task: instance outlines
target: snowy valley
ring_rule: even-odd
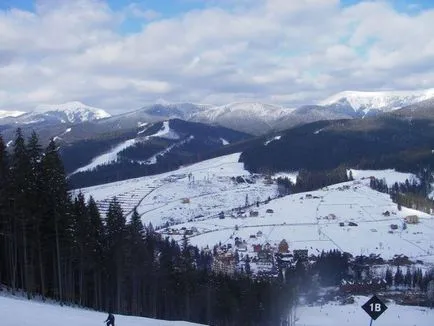
[[[287,242],[291,251],[303,249],[315,255],[333,248],[356,255],[379,255],[385,259],[391,259],[396,255],[407,255],[413,262],[418,260],[428,263],[434,263],[434,216],[403,207],[400,211],[387,194],[380,193],[369,188],[370,177],[385,178],[389,184],[414,179],[413,175],[388,170],[380,171],[352,171],[355,180],[306,193],[300,193],[278,198],[278,187],[274,179],[258,175],[252,175],[238,162],[239,154],[233,154],[191,165],[169,173],[81,189],[87,197],[93,196],[102,211],[107,211],[109,202],[114,196],[118,198],[125,212],[129,214],[136,208],[145,224],[151,223],[162,234],[180,241],[186,233],[190,242],[200,248],[207,247],[212,248],[219,243],[236,248],[235,239],[239,239],[248,254],[254,255],[255,245],[277,247],[284,238]],[[418,224],[411,224],[404,230],[405,217],[418,215]],[[279,174],[273,177],[288,176],[294,180],[297,173],[289,174]],[[392,229],[391,225],[397,225],[397,229]]]

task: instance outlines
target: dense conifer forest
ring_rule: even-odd
[[[191,246],[186,238],[181,244],[161,238],[153,229],[152,225],[144,226],[136,212],[127,220],[116,198],[112,200],[106,218],[101,217],[96,204],[91,197],[87,202],[81,193],[74,198],[69,195],[64,169],[58,153],[58,148],[53,140],[43,151],[34,132],[27,141],[18,128],[11,155],[7,151],[4,143],[0,137],[0,284],[14,292],[22,289],[30,299],[35,296],[55,299],[62,303],[71,303],[99,310],[174,320],[184,320],[213,325],[276,325],[291,306],[294,294],[287,285],[276,279],[253,279],[246,275],[227,276],[214,274],[210,270],[212,259],[211,253]]]
[[[282,137],[267,144],[263,142],[252,145],[242,153],[240,160],[250,172],[260,172],[297,171],[303,169],[314,171],[332,170],[341,167],[347,167],[363,169],[377,169],[394,168],[400,171],[417,172],[423,167],[428,166],[434,171],[434,156],[432,152],[434,145],[434,132],[433,123],[429,120],[414,120],[410,121],[406,118],[399,118],[392,116],[383,116],[381,117],[351,120],[329,121],[321,121],[293,128],[282,133]]]

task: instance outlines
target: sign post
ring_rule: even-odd
[[[371,317],[370,326],[372,326],[373,321],[377,319],[378,317],[384,313],[387,308],[387,306],[375,295],[370,299],[363,305],[362,304],[362,309]]]

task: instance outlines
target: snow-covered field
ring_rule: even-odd
[[[392,169],[382,170],[359,170],[351,169],[352,174],[354,179],[370,178],[368,177],[373,176],[380,180],[384,179],[389,187],[393,186],[394,182],[403,183],[408,179],[409,182],[412,182],[414,180],[419,181],[414,174],[398,172]]]
[[[352,170],[355,181],[334,185],[320,190],[277,198],[277,185],[267,183],[263,177],[250,175],[238,161],[240,154],[232,154],[194,164],[168,173],[81,189],[86,196],[92,195],[103,210],[107,209],[108,203],[113,196],[117,196],[125,212],[130,213],[135,206],[146,225],[151,221],[154,227],[163,225],[168,222],[175,225],[159,231],[180,241],[185,230],[193,230],[189,237],[191,243],[200,247],[213,246],[218,243],[233,243],[236,236],[246,240],[251,250],[251,245],[269,243],[274,246],[283,239],[287,240],[291,249],[307,249],[314,254],[323,250],[338,249],[357,255],[376,253],[386,259],[402,253],[413,259],[434,263],[434,216],[403,207],[400,212],[387,194],[382,194],[369,188],[369,176],[386,179],[388,183],[401,182],[414,177],[410,174],[398,173],[392,170],[378,171],[364,171]],[[407,229],[403,231],[403,221],[407,215],[419,215],[420,224],[407,224]],[[270,202],[251,206],[239,215],[236,210],[247,202],[251,204],[264,201],[269,197],[273,198]],[[231,177],[243,176],[252,183],[235,183]],[[296,173],[286,173],[273,176],[288,176],[295,180]],[[225,215],[225,219],[219,219],[218,214],[223,211]],[[391,224],[397,224],[398,230],[391,230]],[[257,212],[258,216],[250,217],[250,211]],[[349,222],[357,223],[357,226],[349,226]]]
[[[238,163],[239,153],[220,157],[195,164],[167,173],[96,186],[80,190],[87,196],[92,195],[103,211],[108,207],[108,202],[115,196],[119,199],[125,213],[130,213],[135,206],[145,224],[152,222],[156,226],[169,222],[186,222],[201,215],[200,219],[214,217],[222,211],[245,205],[247,196],[249,203],[265,200],[269,197],[274,198],[277,193],[277,185],[266,185],[263,178],[254,179],[248,171],[244,170],[242,163]],[[235,183],[230,177],[244,176],[255,183]]]
[[[295,314],[297,319],[296,326],[337,326],[335,325],[368,326],[370,323],[370,318],[361,307],[365,302],[369,300],[369,297],[357,296],[354,304],[344,305],[334,302],[321,306],[306,306],[298,307]],[[432,326],[434,322],[434,309],[425,308],[423,307],[403,306],[386,302],[387,309],[378,319],[373,322],[372,326]]]
[[[74,326],[78,325],[83,326],[106,325],[102,322],[107,318],[107,314],[93,311],[50,304],[18,298],[4,297],[0,296],[0,313],[2,326]],[[115,315],[115,321],[116,325],[125,326],[189,326],[200,325],[181,321],[167,321],[145,318]]]
[[[414,259],[418,259],[429,262],[434,262],[434,216],[403,207],[400,212],[388,195],[377,192],[369,188],[365,182],[355,181],[336,185],[313,192],[296,194],[273,200],[254,209],[260,213],[258,217],[211,219],[185,223],[175,227],[179,229],[183,227],[187,229],[197,228],[198,232],[190,237],[190,242],[200,247],[212,246],[220,241],[224,244],[237,236],[247,240],[248,244],[264,244],[268,242],[274,246],[283,239],[287,240],[291,249],[307,249],[312,253],[318,253],[323,250],[338,249],[357,255],[362,254],[368,255],[372,253],[379,254],[384,258],[391,258],[396,254],[403,254]],[[409,215],[417,215],[421,218],[419,224],[407,224],[407,230],[402,229],[404,218]],[[391,231],[390,224],[398,224],[398,230]],[[255,236],[258,231],[262,231],[262,237]],[[357,226],[349,226],[349,222],[357,223]],[[181,236],[172,235],[175,239],[180,240]],[[390,216],[383,215],[388,211]],[[266,212],[271,209],[273,213]],[[344,226],[339,225],[344,222]]]

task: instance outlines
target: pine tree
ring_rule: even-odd
[[[393,284],[393,275],[392,271],[388,268],[386,269],[385,280],[388,286],[392,286]]]
[[[6,283],[6,281],[10,275],[11,271],[7,268],[9,254],[8,254],[11,243],[10,238],[12,236],[9,206],[9,194],[8,190],[9,178],[9,157],[3,139],[0,134],[0,283]]]
[[[42,194],[44,199],[43,212],[44,216],[49,217],[45,222],[44,226],[48,234],[46,238],[48,240],[44,245],[51,251],[50,264],[56,266],[56,274],[54,278],[57,297],[62,303],[65,298],[64,293],[65,279],[67,271],[62,269],[62,267],[70,255],[72,236],[71,232],[72,226],[72,216],[70,212],[70,208],[71,202],[67,190],[67,185],[65,172],[55,142],[51,140],[44,153],[42,160],[42,175],[43,189]]]
[[[412,287],[412,274],[409,268],[408,267],[404,278],[404,284],[409,287]]]
[[[110,281],[112,287],[111,298],[113,298],[113,305],[116,311],[121,311],[121,305],[123,293],[123,273],[125,261],[124,260],[124,256],[126,228],[126,220],[121,207],[116,197],[114,197],[109,205],[106,221],[106,228],[108,263],[107,269]]]
[[[394,279],[395,286],[399,286],[403,284],[404,280],[404,277],[401,268],[398,266],[397,270],[395,274]]]
[[[92,306],[97,309],[102,309],[103,305],[103,290],[102,286],[103,278],[103,266],[105,249],[104,236],[104,227],[96,202],[91,195],[87,203],[87,210],[89,215],[90,225],[89,235],[90,235],[89,251],[90,255],[90,267],[92,271],[93,279],[93,285]]]
[[[29,204],[28,197],[30,185],[28,181],[31,175],[31,170],[25,142],[21,129],[19,127],[16,132],[16,136],[13,147],[13,151],[11,167],[11,199],[13,203],[13,222],[14,233],[13,244],[15,253],[13,262],[14,268],[18,272],[17,275],[20,279],[20,284],[26,293],[29,293],[29,271],[28,250],[29,246],[28,241],[29,217]],[[16,285],[16,279],[13,280],[13,289]],[[16,268],[20,266],[20,271]]]

